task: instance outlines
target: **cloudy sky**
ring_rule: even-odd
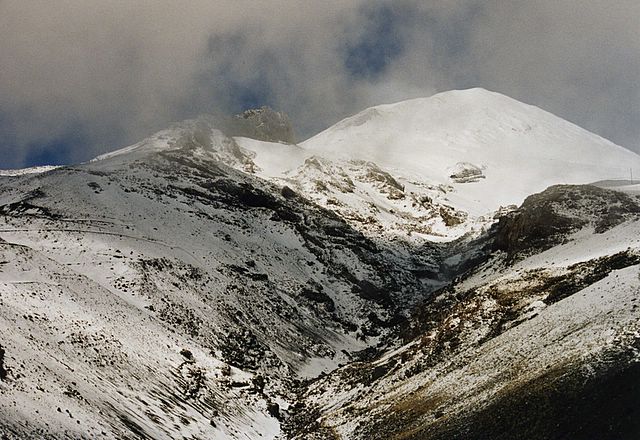
[[[0,0],[0,169],[38,164],[78,162],[136,141],[174,121],[212,112],[234,112],[264,104],[288,112],[301,138],[307,137],[348,115],[372,105],[433,94],[440,91],[478,86],[500,92],[550,111],[640,153],[640,2],[636,0],[399,0],[395,1],[313,0]]]

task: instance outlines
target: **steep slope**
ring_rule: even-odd
[[[499,252],[418,308],[403,333],[406,344],[368,363],[353,363],[316,382],[308,391],[297,417],[291,420],[292,431],[300,438],[391,439],[521,439],[634,439],[640,432],[638,417],[640,366],[640,314],[637,303],[640,292],[640,198],[592,187],[564,186],[552,188],[527,199],[524,205],[501,222],[488,238]],[[522,226],[540,224],[538,212],[546,212],[546,228]]]
[[[358,357],[357,352],[380,344],[408,306],[425,293],[414,273],[414,259],[366,238],[330,211],[323,210],[302,198],[225,165],[244,166],[251,163],[234,141],[200,120],[183,124],[131,147],[101,157],[90,163],[41,173],[0,177],[0,337],[7,377],[0,382],[0,432],[20,438],[35,437],[178,438],[272,438],[279,433],[279,412],[285,409],[298,382]]]

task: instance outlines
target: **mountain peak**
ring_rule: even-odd
[[[640,156],[537,107],[523,103],[498,93],[479,88],[442,92],[427,98],[420,98],[372,107],[343,120],[302,143],[302,147],[316,154],[368,160],[390,170],[396,170],[406,177],[452,183],[456,189],[456,196],[478,213],[496,209],[501,205],[519,203],[528,195],[558,183],[586,183],[601,180],[601,176],[618,179],[628,175],[630,167],[640,171]],[[450,181],[451,171],[458,163],[466,163],[483,170],[486,179],[474,182],[462,182]]]

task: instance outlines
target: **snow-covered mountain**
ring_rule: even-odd
[[[483,89],[446,92],[430,97],[370,108],[337,124],[297,146],[267,143],[239,138],[238,143],[252,154],[258,175],[288,184],[319,204],[337,212],[357,228],[377,235],[381,233],[410,239],[425,238],[430,241],[457,238],[470,231],[486,228],[498,208],[521,203],[527,196],[555,184],[584,184],[607,179],[627,179],[631,170],[640,170],[640,156],[538,108]]]
[[[278,402],[285,408],[297,380],[312,377],[357,357],[357,352],[377,344],[404,310],[424,293],[412,267],[422,267],[416,258],[394,254],[393,248],[372,242],[335,215],[281,189],[223,164],[242,160],[234,141],[201,122],[189,123],[89,163],[40,173],[4,178],[0,181],[2,314],[0,321],[6,367],[14,380],[3,387],[2,418],[16,432],[82,434],[121,437],[129,430],[159,439],[186,435],[243,438],[279,432],[272,405]]]
[[[370,438],[484,438],[472,426],[533,438],[563,438],[540,428],[542,418],[563,408],[552,405],[533,411],[508,406],[522,397],[542,400],[552,383],[573,396],[571,409],[590,411],[593,406],[579,404],[587,392],[611,401],[617,380],[637,376],[640,313],[633,302],[640,292],[640,204],[637,184],[615,180],[640,167],[640,157],[552,115],[498,94],[474,88],[368,109],[295,146],[287,116],[265,109],[245,114],[231,128],[209,117],[183,122],[139,142],[81,165],[0,172],[0,433],[9,438],[186,438],[199,439]],[[485,425],[495,413],[505,420],[530,412],[533,428]],[[617,424],[634,418],[633,409],[616,419]],[[634,394],[624,393],[621,398],[631,408]],[[562,185],[581,184],[598,181],[601,187]]]
[[[434,96],[371,108],[342,121],[301,144],[303,148],[322,154],[329,153],[345,157],[370,160],[382,167],[410,178],[452,184],[455,190],[451,197],[458,207],[467,207],[473,214],[483,214],[504,205],[521,203],[525,197],[554,184],[588,183],[605,178],[615,179],[628,178],[630,168],[639,168],[640,156],[536,107],[524,104],[500,94],[481,89],[471,89],[441,93]]]

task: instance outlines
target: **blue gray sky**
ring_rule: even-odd
[[[285,0],[191,0],[187,2],[160,0],[0,0],[0,168],[79,162],[136,141],[174,122],[204,113],[232,113],[264,104],[289,113],[300,138],[305,138],[343,118],[372,105],[431,95],[440,91],[480,86],[538,106],[640,153],[640,3],[636,0],[449,0],[445,1]]]

